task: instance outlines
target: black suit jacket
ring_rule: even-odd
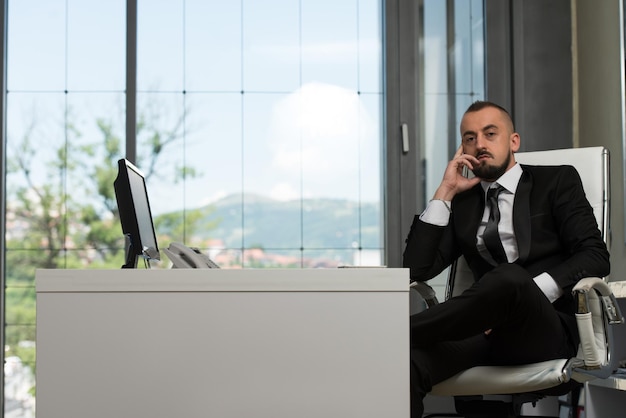
[[[514,200],[513,217],[514,229],[519,251],[519,257],[516,263],[525,268],[533,277],[543,272],[549,273],[565,293],[554,305],[556,309],[568,316],[573,316],[574,308],[571,291],[576,282],[584,277],[603,277],[609,274],[609,254],[603,241],[592,209],[585,196],[578,172],[572,166],[533,166],[521,165],[523,171]],[[481,257],[476,247],[477,230],[484,211],[484,193],[479,183],[473,188],[456,196],[452,202],[452,214],[448,226],[442,227],[427,224],[415,217],[407,238],[403,261],[404,267],[410,268],[411,280],[425,281],[437,275],[461,255],[465,256],[466,260],[474,275],[474,279],[478,280],[493,267]]]

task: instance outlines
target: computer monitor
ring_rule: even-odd
[[[138,258],[143,258],[149,264],[150,260],[160,260],[160,256],[148,196],[144,174],[134,165],[126,159],[119,159],[118,164],[118,175],[114,182],[114,187],[122,230],[126,240],[126,252],[125,263],[121,268],[136,268]]]

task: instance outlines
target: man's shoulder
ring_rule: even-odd
[[[569,191],[575,188],[582,187],[581,177],[576,168],[570,165],[530,165],[526,166],[522,165],[523,173],[518,190],[520,187],[524,190],[532,190],[532,193],[544,193],[553,190]]]
[[[576,171],[574,167],[570,165],[533,165],[521,164],[522,170],[531,172],[542,173],[550,173],[554,174],[555,173]]]

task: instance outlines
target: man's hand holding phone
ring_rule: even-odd
[[[472,188],[482,180],[478,177],[468,178],[462,174],[465,169],[473,170],[475,166],[480,164],[479,160],[474,156],[463,153],[463,146],[461,145],[456,152],[452,160],[448,163],[441,183],[432,199],[439,200],[451,201],[456,194]]]

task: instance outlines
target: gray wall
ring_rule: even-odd
[[[574,86],[577,119],[574,125],[575,136],[580,147],[604,145],[611,151],[611,238],[611,280],[626,280],[626,275],[618,273],[626,271],[626,253],[624,227],[624,171],[623,136],[624,123],[623,114],[623,93],[622,89],[625,75],[622,71],[622,58],[620,38],[620,0],[571,0],[576,14],[574,30],[576,35],[575,62],[574,69],[577,81]]]
[[[569,147],[606,146],[611,153],[611,246],[612,280],[626,280],[626,276],[620,276],[616,272],[626,271],[626,252],[624,227],[624,163],[623,138],[624,134],[623,85],[625,76],[621,64],[623,58],[620,25],[620,0],[486,0],[487,98],[503,105],[511,111],[522,140],[522,151],[554,149]]]
[[[527,151],[572,147],[573,108],[572,103],[572,24],[569,0],[486,0],[487,98],[504,106],[511,112],[521,139],[521,151]]]

